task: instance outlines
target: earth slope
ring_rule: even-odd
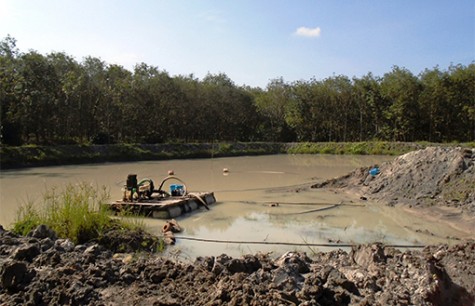
[[[391,205],[403,204],[417,211],[439,216],[443,219],[457,223],[466,230],[475,232],[475,149],[440,147],[428,147],[428,148],[407,153],[396,158],[392,161],[381,164],[357,169],[346,175],[313,185],[312,188],[335,188],[355,193],[362,198],[376,201]],[[369,174],[369,170],[376,166],[380,169],[380,173],[374,176]]]

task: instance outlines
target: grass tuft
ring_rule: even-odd
[[[139,230],[144,231],[145,226],[143,221],[131,221],[126,218],[114,219],[110,217],[106,207],[99,205],[109,199],[109,193],[105,187],[98,188],[86,183],[75,184],[69,184],[62,191],[56,188],[52,188],[46,191],[43,198],[43,205],[34,206],[32,202],[30,202],[20,208],[17,214],[17,218],[13,226],[13,231],[21,235],[26,235],[32,230],[41,224],[45,224],[57,233],[58,237],[67,238],[76,243],[84,243],[91,240],[100,239],[107,231],[120,229],[125,230]]]

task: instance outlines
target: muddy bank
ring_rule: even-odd
[[[100,145],[71,145],[49,146],[0,147],[0,165],[1,169],[44,166],[75,164],[131,161],[154,160],[185,159],[192,158],[204,158],[245,155],[256,155],[285,153],[286,149],[286,144],[280,143],[177,143],[175,144],[122,144]]]
[[[399,250],[378,244],[353,246],[349,253],[340,250],[324,253],[307,254],[303,253],[289,253],[276,257],[272,254],[245,255],[239,258],[224,256],[198,258],[192,263],[180,262],[148,253],[115,253],[99,244],[93,243],[75,245],[68,240],[57,239],[55,233],[44,227],[31,233],[26,237],[20,237],[0,227],[0,305],[94,304],[99,305],[224,305],[347,305],[351,304],[368,305],[473,305],[475,301],[475,241],[469,241],[453,246],[441,245],[427,247],[421,250]]]
[[[356,193],[360,198],[374,200],[389,205],[404,205],[410,211],[436,220],[440,219],[471,232],[475,231],[475,149],[467,148],[430,147],[407,153],[396,158],[392,161],[377,165],[379,173],[373,176],[369,172],[375,165],[357,169],[346,175],[313,185],[312,188],[332,188],[338,191],[347,191]]]
[[[369,155],[399,155],[411,151],[427,147],[427,143],[377,142],[359,142],[351,143],[347,142],[303,143],[291,143],[239,142],[225,143],[186,143],[152,144],[126,144],[92,145],[26,146],[18,147],[0,146],[0,169],[14,168],[59,165],[129,161],[156,160],[223,157],[253,155],[286,154],[346,154]]]

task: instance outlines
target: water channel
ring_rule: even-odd
[[[54,187],[61,188],[67,184],[84,182],[109,188],[112,200],[119,199],[122,193],[121,189],[129,173],[136,173],[139,179],[150,178],[159,183],[167,174],[169,170],[174,170],[176,176],[186,183],[188,191],[214,191],[217,201],[209,211],[201,209],[176,219],[185,230],[179,236],[228,241],[275,242],[313,244],[334,242],[349,243],[365,243],[379,241],[389,244],[410,244],[451,243],[450,237],[465,237],[466,234],[446,226],[421,219],[406,213],[399,209],[348,197],[348,195],[322,190],[295,191],[296,187],[313,183],[345,174],[358,167],[384,162],[393,158],[385,156],[291,155],[269,155],[262,156],[203,159],[75,165],[8,170],[0,171],[0,223],[8,228],[14,220],[19,206],[29,201],[40,203],[46,189]],[[218,243],[183,240],[178,239],[177,244],[168,250],[178,257],[192,260],[197,256],[228,254],[232,256],[260,252],[274,252],[278,254],[295,250],[310,252],[326,248],[275,244]],[[150,231],[160,234],[164,221],[145,217],[144,221]],[[312,211],[319,207],[328,207],[337,203],[347,204],[326,210]],[[224,168],[229,169],[229,173],[223,173]],[[269,203],[280,203],[276,207]]]

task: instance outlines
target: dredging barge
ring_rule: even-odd
[[[160,184],[158,189],[156,189],[153,180],[146,178],[138,182],[136,174],[129,174],[125,185],[123,189],[123,198],[114,202],[102,204],[117,213],[127,211],[140,214],[149,217],[163,219],[174,218],[202,207],[209,210],[209,205],[216,202],[213,192],[188,192],[186,185],[182,180],[172,174],[164,178]],[[170,184],[170,192],[163,189],[165,182],[171,180],[176,180],[182,184]]]

